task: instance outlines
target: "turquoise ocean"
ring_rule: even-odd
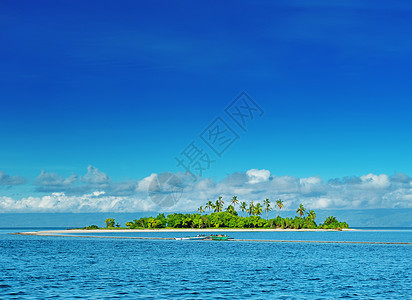
[[[9,234],[15,232],[42,230],[41,228],[1,228],[0,233],[0,299],[42,299],[55,298],[60,299],[200,299],[334,299],[343,298],[366,299],[412,299],[412,244],[362,244],[270,242],[250,242],[246,241],[224,242],[121,239],[109,239],[69,237],[27,236]],[[365,230],[346,232],[229,232],[230,236],[239,239],[283,240],[296,241],[346,241],[412,243],[412,228],[395,228],[389,229],[369,228]],[[188,233],[156,232],[126,233],[101,233],[92,235],[136,237],[179,237]]]

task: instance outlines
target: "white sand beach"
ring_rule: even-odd
[[[255,228],[257,229],[250,228],[246,229],[216,228],[212,228],[194,229],[188,228],[190,229],[95,229],[91,230],[79,229],[55,230],[40,231],[23,233],[23,234],[44,235],[54,234],[69,233],[113,233],[136,232],[302,232],[325,231],[339,231],[334,229],[269,229]],[[359,231],[356,229],[342,229],[342,231]]]

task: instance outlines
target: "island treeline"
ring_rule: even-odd
[[[296,211],[297,215],[293,218],[282,218],[279,213],[284,206],[283,200],[279,199],[275,202],[275,207],[278,211],[278,216],[269,220],[268,213],[273,210],[272,205],[269,199],[265,199],[262,204],[253,201],[249,203],[243,202],[240,203],[235,195],[231,200],[229,205],[225,208],[222,196],[214,203],[210,201],[204,206],[200,206],[196,213],[175,213],[165,216],[165,214],[160,214],[156,217],[144,217],[130,221],[125,224],[128,229],[148,229],[171,228],[191,228],[195,229],[210,228],[268,228],[297,229],[337,229],[348,228],[348,224],[337,220],[334,216],[330,216],[325,219],[323,223],[315,223],[316,213],[312,210],[307,210],[301,203]],[[106,228],[110,228],[121,227],[118,223],[115,226],[115,221],[112,217],[106,220]],[[86,227],[91,229],[97,227],[96,225]],[[261,217],[265,211],[266,219]],[[240,212],[235,209],[238,204]],[[205,213],[205,209],[209,211],[209,213]]]

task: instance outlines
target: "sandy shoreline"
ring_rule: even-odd
[[[276,232],[315,232],[313,231],[322,232],[336,232],[339,230],[329,229],[264,229],[260,228],[254,229],[238,229],[212,228],[208,228],[206,229],[103,229],[91,230],[79,229],[57,230],[40,231],[32,232],[26,232],[26,234],[40,235],[47,234],[73,233],[115,233],[136,232],[138,233],[145,232],[149,233],[154,232],[211,232]],[[360,230],[354,229],[342,229],[342,231],[358,231]]]
[[[48,231],[26,232],[11,233],[11,234],[22,235],[58,237],[75,238],[86,238],[109,239],[141,240],[175,240],[175,237],[137,236],[130,236],[114,235],[110,236],[106,235],[77,235],[74,233],[95,233],[114,232],[118,233],[123,232],[148,232],[146,233],[155,232],[199,232],[199,230],[193,229],[183,229],[177,230],[178,229],[147,230],[81,230],[52,230]],[[367,241],[337,241],[299,240],[286,240],[252,239],[240,239],[232,238],[226,242],[253,242],[276,243],[297,243],[332,244],[383,244],[412,245],[412,242],[387,242],[383,241],[379,242]],[[235,231],[239,232],[244,231],[273,231],[281,232],[292,231],[337,231],[335,230],[314,230],[278,229],[223,229],[219,230],[207,229],[203,229],[202,232],[222,232]],[[203,242],[214,241],[206,239],[198,242]],[[347,229],[344,231],[358,231],[354,229]]]

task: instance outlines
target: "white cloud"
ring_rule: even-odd
[[[96,167],[90,166],[88,166],[88,171],[86,175],[82,177],[82,181],[90,184],[99,185],[105,185],[110,183],[110,178],[108,175],[103,172],[99,171]]]
[[[9,197],[0,197],[0,210],[4,212],[112,212],[149,211],[153,210],[155,205],[149,201],[140,199],[137,197],[125,197],[105,196],[100,192],[93,192],[95,193],[78,196],[69,196],[64,193],[53,193],[49,195],[41,197],[29,197],[16,200]]]
[[[316,176],[316,177],[301,178],[300,180],[300,184],[305,186],[316,185],[323,183],[321,178]]]
[[[150,176],[146,177],[139,181],[137,186],[137,190],[143,192],[147,192],[152,181],[156,179],[157,175],[158,174],[152,173]]]
[[[106,188],[114,193],[118,191],[120,195],[125,192],[127,188],[130,189],[130,186],[119,186],[116,184],[111,185],[110,177],[93,166],[89,166],[85,175],[81,177],[75,174],[65,178],[55,173],[47,172],[43,170],[41,172],[35,181],[35,185],[37,186],[36,191],[45,193],[60,192],[64,192],[67,194],[75,195],[84,194],[87,192],[91,192],[97,188]]]
[[[369,189],[384,189],[389,187],[390,185],[390,181],[388,176],[384,174],[379,175],[375,175],[371,173],[370,174],[364,175],[360,177],[361,181],[362,181],[361,186],[362,188]]]
[[[410,188],[408,189],[398,189],[394,191],[385,194],[382,198],[383,203],[387,206],[389,207],[398,208],[412,208],[412,189]]]
[[[300,180],[298,178],[290,176],[281,176],[277,177],[274,177],[270,183],[272,189],[282,194],[285,193],[294,193],[298,192],[300,184]]]
[[[266,197],[274,201],[279,198],[284,199],[285,206],[284,210],[295,210],[300,203],[310,209],[352,209],[389,208],[407,208],[412,207],[412,185],[408,176],[404,174],[396,174],[392,176],[369,174],[359,177],[347,177],[324,181],[318,176],[301,178],[290,176],[271,176],[269,170],[261,170],[253,169],[243,173],[239,172],[228,175],[223,180],[217,181],[207,178],[194,182],[186,175],[179,173],[175,174],[180,180],[176,181],[178,185],[184,188],[181,196],[172,207],[158,207],[151,199],[148,192],[151,182],[157,178],[170,178],[170,173],[152,174],[142,179],[102,185],[92,190],[92,185],[86,185],[88,189],[79,189],[73,194],[67,193],[68,187],[78,183],[74,177],[63,178],[55,174],[42,172],[37,181],[54,188],[50,194],[39,197],[27,197],[19,199],[8,197],[0,197],[0,211],[9,212],[36,212],[40,211],[57,212],[101,212],[105,211],[122,212],[130,212],[154,210],[168,212],[181,212],[194,211],[200,206],[209,201],[215,201],[221,195],[227,206],[232,196],[237,195],[240,202],[263,201]],[[173,182],[169,187],[173,190]]]
[[[250,169],[252,170],[248,170],[246,173],[249,178],[249,183],[252,184],[263,182],[267,182],[270,177],[270,171],[264,169],[260,170],[256,169]]]
[[[49,173],[42,170],[38,177],[36,179],[35,183],[40,186],[49,186],[60,187],[69,186],[76,182],[78,176],[74,175],[70,176],[66,179],[62,177],[55,173]]]
[[[299,180],[300,186],[300,192],[303,194],[323,193],[325,189],[323,185],[323,182],[321,178],[317,176],[313,176],[315,177],[302,178]]]
[[[312,208],[317,209],[315,208],[324,209],[330,207],[330,206],[332,202],[330,199],[326,198],[319,198],[313,203]]]

